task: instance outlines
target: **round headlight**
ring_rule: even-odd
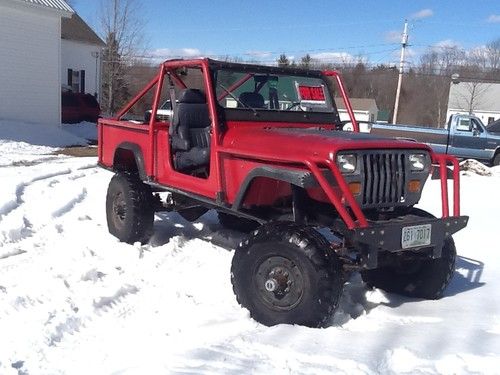
[[[342,173],[353,173],[356,171],[357,167],[357,159],[356,155],[352,154],[345,154],[341,155],[337,155],[337,164],[339,168]]]
[[[425,167],[425,155],[423,154],[410,154],[409,156],[409,160],[412,172],[413,171],[423,171]]]

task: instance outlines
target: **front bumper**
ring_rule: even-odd
[[[469,216],[458,216],[442,218],[424,218],[411,215],[395,219],[385,221],[369,222],[369,227],[365,228],[357,228],[348,231],[347,238],[350,245],[357,249],[361,250],[361,266],[366,269],[370,269],[377,268],[378,260],[378,254],[382,252],[388,252],[395,253],[405,251],[417,251],[432,248],[432,257],[437,258],[441,257],[441,252],[445,239],[467,226]],[[404,227],[420,225],[431,224],[431,236],[429,245],[419,246],[403,249],[402,244],[402,232]]]

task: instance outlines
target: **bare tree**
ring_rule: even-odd
[[[496,71],[500,70],[500,38],[499,38],[486,45],[486,49],[488,58],[489,68],[495,71]]]
[[[461,73],[471,61],[471,56],[467,56],[466,51],[456,46],[448,46],[450,47],[431,48],[421,56],[417,72],[420,76],[415,77],[415,98],[417,107],[412,115],[419,118],[418,122],[426,123],[434,126],[445,123],[447,110],[451,75],[454,73]]]
[[[491,85],[487,83],[474,81],[472,82],[461,82],[461,90],[457,90],[455,94],[454,101],[454,106],[468,111],[469,114],[473,114],[475,110],[477,110],[483,103],[486,94]]]
[[[102,109],[109,114],[114,114],[124,103],[130,97],[127,85],[126,74],[133,61],[143,52],[141,50],[144,43],[143,34],[143,23],[139,16],[141,14],[139,6],[139,0],[101,0],[101,10],[100,15],[101,31],[106,44],[103,55],[102,83],[103,87],[101,102]]]

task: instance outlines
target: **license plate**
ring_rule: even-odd
[[[402,237],[401,242],[403,250],[404,249],[421,246],[430,245],[431,241],[431,224],[424,224],[426,225],[421,225],[405,227],[402,228]]]

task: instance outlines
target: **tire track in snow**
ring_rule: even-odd
[[[35,232],[42,230],[51,222],[51,219],[57,219],[72,211],[75,206],[83,202],[87,196],[87,191],[85,187],[82,187],[80,192],[61,206],[52,210],[52,214],[48,217],[46,222],[42,226],[34,227],[29,220],[30,212],[25,203],[25,195],[27,190],[36,188],[38,183],[52,179],[49,183],[43,186],[49,190],[67,188],[67,184],[60,184],[65,181],[70,182],[84,178],[88,176],[85,172],[79,173],[76,171],[83,171],[96,168],[96,165],[85,165],[81,167],[69,168],[51,173],[47,173],[37,176],[26,182],[23,182],[17,185],[15,194],[17,198],[7,204],[8,208],[0,212],[0,224],[8,218],[20,210],[24,210],[22,222],[19,220],[12,220],[11,227],[7,224],[0,229],[0,248],[5,247],[6,244],[18,243],[24,239],[32,237]],[[91,174],[98,173],[95,169]],[[61,227],[57,230],[61,233]],[[62,180],[59,178],[66,177]]]
[[[45,335],[50,347],[60,343],[69,335],[76,337],[78,333],[83,333],[86,327],[96,322],[97,323],[108,317],[112,318],[124,316],[134,310],[134,307],[128,303],[130,297],[138,293],[140,289],[133,285],[125,283],[117,288],[115,292],[107,293],[100,293],[93,299],[92,304],[93,309],[89,309],[90,306],[86,306],[85,313],[80,313],[78,308],[73,308],[68,311],[63,311],[65,317],[56,324],[51,324]],[[57,314],[61,314],[60,310]]]
[[[58,218],[69,212],[78,204],[82,202],[87,196],[87,192],[86,188],[82,188],[82,192],[76,197],[72,199],[67,203],[59,209],[53,212],[52,215],[53,218]]]
[[[59,176],[66,175],[71,173],[71,169],[68,168],[61,171],[45,174],[35,177],[27,182],[23,182],[17,185],[15,193],[15,201],[11,201],[4,204],[4,206],[0,207],[0,221],[1,223],[3,218],[19,207],[24,203],[23,196],[26,188],[39,181],[47,180],[48,179]]]

